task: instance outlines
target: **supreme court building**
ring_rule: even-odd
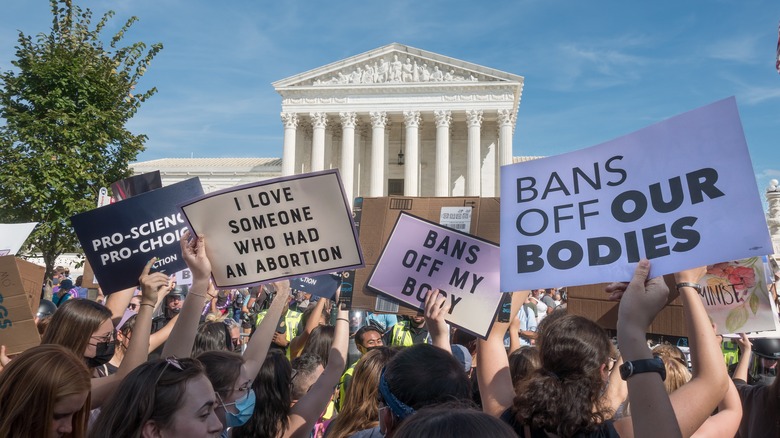
[[[284,134],[282,158],[212,158],[156,160],[132,164],[135,174],[160,169],[165,185],[199,175],[207,192],[257,180],[334,168],[339,169],[348,198],[394,195],[413,196],[499,196],[499,166],[533,158],[512,156],[512,141],[523,85],[522,77],[393,42],[389,45],[280,80],[272,84],[282,98],[281,119]]]

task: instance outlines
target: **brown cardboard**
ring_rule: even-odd
[[[604,289],[607,283],[583,286],[568,287],[568,312],[574,314],[586,317],[595,321],[604,328],[615,330],[617,327],[618,303],[608,300]],[[657,315],[647,332],[656,334],[683,337],[687,337],[687,331],[684,323],[682,303],[678,296]],[[664,278],[671,292],[675,292],[675,283],[673,275],[668,275]]]
[[[499,240],[500,202],[499,198],[459,197],[378,197],[376,198],[363,198],[362,211],[359,233],[359,238],[365,260],[366,267],[356,270],[352,301],[352,307],[356,309],[368,309],[374,311],[382,311],[376,308],[377,294],[367,289],[365,285],[391,233],[400,212],[403,211],[439,224],[441,207],[458,207],[469,206],[473,207],[471,225],[469,233],[498,244]],[[411,315],[418,311],[400,303],[401,307],[397,313]]]
[[[7,354],[11,355],[19,353],[40,343],[40,338],[33,318],[39,305],[42,284],[45,272],[45,268],[11,256],[0,257],[0,295],[2,299],[0,303],[0,345],[7,346]]]
[[[82,287],[89,289],[97,289],[99,286],[97,282],[95,281],[94,272],[88,260],[85,259],[83,270],[82,279]]]

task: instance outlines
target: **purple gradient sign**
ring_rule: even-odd
[[[606,143],[562,155],[501,167],[501,291],[510,291],[630,280],[639,259],[651,260],[651,277],[716,263],[771,254],[773,249],[735,99],[729,98],[677,116]]]
[[[451,308],[446,321],[484,338],[489,331],[501,298],[499,287],[499,275],[500,255],[498,246],[473,236],[450,229],[402,212],[386,245],[367,283],[367,287],[379,293],[387,295],[423,310],[426,293],[432,289],[438,289],[446,295]]]

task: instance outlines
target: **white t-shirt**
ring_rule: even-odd
[[[537,312],[537,323],[539,323],[547,316],[547,312],[548,306],[542,301],[541,300],[534,297],[531,297],[532,301],[533,299],[536,304]]]

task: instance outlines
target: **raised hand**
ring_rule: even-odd
[[[159,292],[169,286],[169,276],[161,272],[150,273],[151,268],[158,258],[152,258],[145,266],[139,279],[142,296],[142,305],[147,304],[151,305],[153,308],[157,304]]]
[[[619,295],[620,302],[619,311],[619,322],[634,325],[644,331],[650,325],[657,314],[667,304],[669,296],[669,289],[661,276],[648,280],[647,278],[650,268],[650,262],[642,259],[637,265],[632,279],[623,292],[619,291],[622,287],[616,286],[612,292],[613,296]]]
[[[440,294],[438,289],[429,291],[426,296],[425,301],[424,313],[427,329],[430,334],[433,341],[433,345],[444,349],[450,352],[449,339],[449,327],[445,320],[445,315],[449,314],[450,306],[445,294]]]
[[[191,232],[187,229],[180,240],[182,254],[188,266],[193,273],[193,277],[203,279],[211,276],[211,264],[206,254],[205,245],[205,236],[192,236]]]

